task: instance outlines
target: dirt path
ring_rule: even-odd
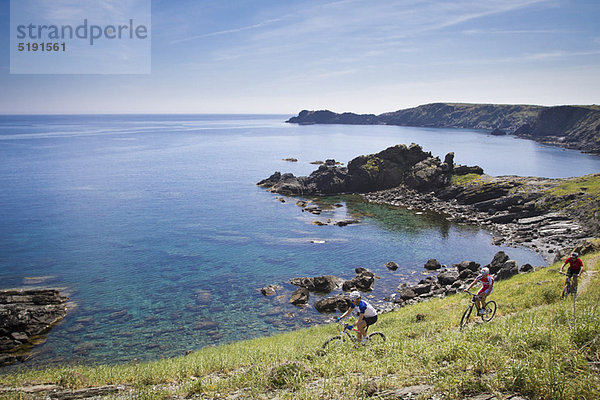
[[[593,276],[594,276],[599,272],[596,268],[600,261],[600,255],[596,255],[598,256],[593,257],[587,261],[586,265],[584,265],[584,270],[583,275],[579,283],[578,288],[578,293],[584,293],[586,290]]]

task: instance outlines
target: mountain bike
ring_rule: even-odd
[[[571,294],[575,297],[577,293],[577,286],[574,282],[574,278],[573,280],[574,275],[567,275],[566,273],[559,271],[559,275],[560,274],[567,276],[561,297],[565,298],[570,294]]]
[[[478,314],[481,309],[477,306],[476,299],[477,295],[469,291],[465,292],[472,296],[471,303],[464,312],[460,324],[461,329],[466,326],[472,313],[474,306],[477,310],[477,315],[481,317],[484,322],[489,322],[494,316],[496,312],[497,306],[495,301],[490,301],[486,302],[483,308],[484,312],[482,314]]]
[[[359,331],[352,326],[340,321],[340,331],[339,335],[334,336],[326,340],[322,346],[322,349],[325,350],[334,348],[338,347],[342,345],[346,342],[351,342],[357,345],[359,344],[356,334],[351,332],[357,332]],[[367,343],[365,344],[371,345],[376,344],[380,344],[386,341],[386,338],[384,334],[380,332],[373,332],[366,335]],[[366,332],[368,329],[368,325],[365,330]]]

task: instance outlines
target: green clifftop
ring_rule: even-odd
[[[346,113],[340,114],[326,110],[314,111],[302,110],[297,117],[289,118],[288,123],[309,124],[393,125],[404,126],[497,130],[545,143],[559,145],[592,153],[600,153],[600,106],[576,106],[572,105],[549,107],[530,105],[508,105],[453,103],[433,103],[411,108],[385,113],[379,115]]]

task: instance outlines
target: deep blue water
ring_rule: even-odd
[[[27,278],[42,277],[42,285],[64,287],[74,305],[67,318],[52,330],[45,344],[36,348],[37,355],[25,365],[37,366],[57,362],[113,363],[181,355],[190,349],[293,329],[326,319],[310,308],[300,309],[286,303],[293,288],[287,281],[293,277],[332,274],[351,279],[355,267],[368,267],[380,276],[373,294],[379,299],[394,292],[400,282],[414,282],[422,278],[423,264],[432,257],[447,265],[469,259],[486,264],[501,248],[520,263],[544,264],[540,256],[530,250],[492,246],[490,233],[476,227],[452,224],[440,216],[365,204],[351,196],[334,200],[344,205],[317,216],[302,212],[291,198],[284,203],[254,184],[277,170],[304,176],[316,168],[308,162],[330,158],[345,162],[361,154],[373,153],[395,144],[416,142],[439,157],[454,150],[456,163],[482,166],[487,173],[566,177],[600,171],[600,158],[509,137],[495,137],[477,131],[377,126],[291,125],[282,122],[289,116],[252,116],[225,115],[131,116],[0,116],[0,287],[7,288],[37,283]],[[313,225],[313,221],[357,215],[363,223],[342,227]],[[283,285],[281,297],[264,298],[257,289],[270,283]],[[383,265],[393,259],[401,268],[392,274]],[[281,160],[289,156],[299,160],[296,164]]]

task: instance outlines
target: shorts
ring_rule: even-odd
[[[477,295],[481,295],[483,294],[487,296],[492,294],[494,290],[494,289],[493,285],[492,287],[486,289],[482,288],[478,291]]]
[[[566,274],[567,274],[567,276],[579,275],[579,274],[581,271],[581,269],[574,269],[570,267],[569,267]]]
[[[375,317],[366,317],[363,319],[366,323],[368,325],[366,325],[367,327],[377,322],[378,316],[373,316]]]

